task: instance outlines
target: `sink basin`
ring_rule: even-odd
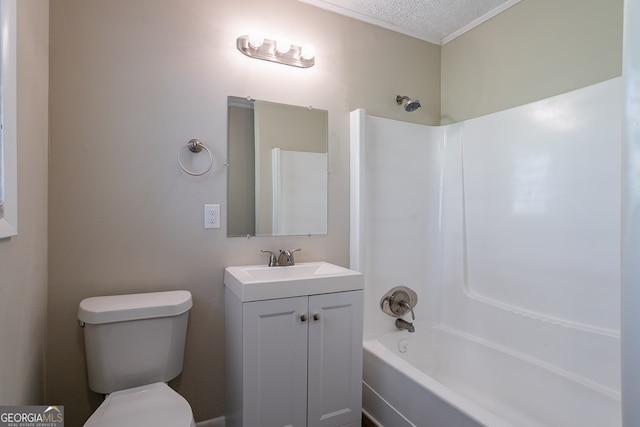
[[[338,292],[362,289],[364,283],[363,274],[340,266],[325,262],[309,262],[288,266],[281,266],[271,267],[260,265],[226,267],[224,275],[224,284],[233,294],[243,302]]]

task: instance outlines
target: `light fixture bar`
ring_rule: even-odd
[[[239,51],[250,57],[288,65],[303,68],[309,68],[315,64],[315,55],[309,58],[305,58],[302,47],[291,44],[289,50],[282,53],[276,50],[277,41],[265,38],[262,44],[258,46],[254,46],[249,43],[249,35],[244,35],[237,38],[237,47]]]

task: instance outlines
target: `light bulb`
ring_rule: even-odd
[[[309,60],[315,57],[315,49],[313,45],[309,44],[306,44],[302,46],[301,53],[301,57],[304,59]]]
[[[282,38],[277,40],[276,45],[276,51],[281,54],[284,54],[288,52],[291,48],[291,44],[288,39],[284,38]]]
[[[257,33],[254,33],[249,35],[249,45],[254,49],[256,49],[260,47],[264,42],[264,38],[261,34]]]

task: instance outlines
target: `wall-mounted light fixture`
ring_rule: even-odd
[[[250,57],[279,63],[302,68],[307,68],[315,65],[315,50],[313,46],[309,44],[301,46],[294,45],[284,38],[276,40],[268,39],[256,34],[239,36],[237,42],[237,47],[241,52]]]

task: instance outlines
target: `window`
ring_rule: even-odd
[[[16,104],[16,0],[0,0],[0,135],[0,239],[17,235],[17,157]]]
[[[3,71],[1,66],[0,69],[0,218],[4,218],[4,175],[3,170],[4,168],[3,151],[2,120],[2,81]],[[0,57],[3,50],[2,47],[2,42],[4,39],[0,30]],[[0,6],[0,22],[2,22],[2,18],[4,14]]]

